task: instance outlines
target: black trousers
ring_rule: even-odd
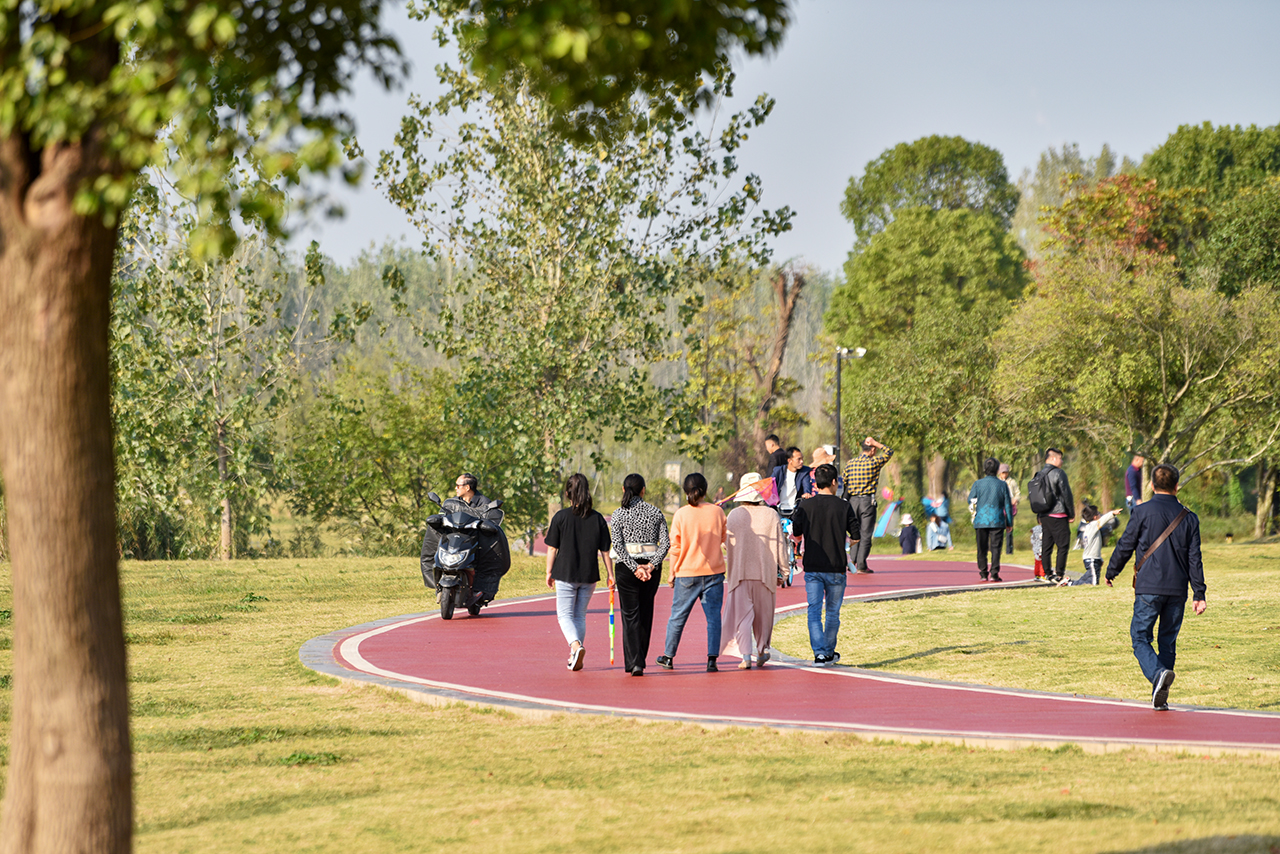
[[[1055,581],[1064,579],[1070,544],[1070,521],[1066,518],[1039,516],[1038,520],[1042,530],[1041,562],[1046,576]],[[1051,569],[1051,557],[1055,546],[1057,547],[1056,564]]]
[[[629,673],[636,667],[645,667],[652,632],[655,596],[661,584],[661,567],[654,567],[652,576],[648,582],[641,581],[624,565],[618,563],[615,574],[622,625],[623,656],[624,668]]]
[[[855,516],[859,520],[860,538],[853,551],[853,561],[856,569],[860,571],[868,570],[867,561],[871,547],[876,521],[877,502],[873,495],[854,495],[849,500]]]
[[[991,576],[999,576],[1004,528],[975,528],[977,547],[977,565],[981,577],[985,579],[988,575],[988,550],[991,554],[990,571]]]

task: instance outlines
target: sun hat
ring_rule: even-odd
[[[901,524],[904,526],[915,524],[913,518],[910,513],[904,514],[901,518]]]
[[[763,479],[759,473],[755,472],[749,472],[742,475],[739,482],[739,492],[748,487],[759,482]],[[763,503],[763,498],[756,492],[753,498],[734,496],[741,503]]]
[[[1009,463],[1001,463],[998,468],[998,472],[1010,472],[1011,470]]]

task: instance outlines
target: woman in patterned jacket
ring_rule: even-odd
[[[646,487],[644,478],[639,473],[631,473],[624,479],[621,506],[610,518],[610,530],[617,567],[616,582],[622,621],[623,655],[625,671],[634,676],[643,675],[651,637],[654,612],[654,600],[661,583],[662,565],[669,550],[669,533],[665,518],[659,509],[643,500]]]

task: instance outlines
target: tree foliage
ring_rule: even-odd
[[[295,400],[305,357],[315,361],[332,356],[335,342],[350,340],[369,312],[367,304],[332,310],[328,329],[316,329],[320,310],[307,304],[324,283],[314,243],[305,276],[295,275],[272,241],[259,231],[245,234],[229,259],[200,257],[191,242],[198,227],[194,204],[168,202],[173,196],[153,190],[139,194],[126,219],[114,288],[111,347],[121,543],[124,553],[137,558],[165,556],[229,558],[246,552],[250,535],[267,535],[271,521],[266,504],[275,478],[274,458],[279,422]]]
[[[680,452],[704,461],[720,450],[720,460],[729,472],[744,472],[754,468],[764,434],[771,432],[790,434],[805,421],[790,400],[803,387],[793,378],[782,373],[782,361],[787,351],[791,322],[804,291],[806,273],[775,269],[759,270],[746,264],[724,272],[729,277],[707,283],[704,290],[687,297],[681,313],[684,328],[683,349],[687,372],[682,391],[688,405],[678,438]]]
[[[866,246],[875,235],[884,230],[901,210],[917,207],[945,210],[967,209],[988,214],[1007,229],[1018,202],[1019,192],[1009,179],[1002,155],[995,149],[957,137],[944,137],[935,135],[895,146],[867,165],[863,176],[850,179],[841,208],[842,213],[853,224],[857,238],[856,251]]]
[[[1259,185],[1244,188],[1217,209],[1210,224],[1208,237],[1203,241],[1196,260],[1206,268],[1206,274],[1215,280],[1219,290],[1233,296],[1252,283],[1265,284],[1280,289],[1280,177],[1271,177]]]
[[[674,3],[655,0],[423,0],[410,8],[421,16],[434,15],[455,26],[470,56],[470,69],[494,86],[512,72],[521,71],[531,89],[556,109],[553,120],[572,130],[610,135],[614,132],[608,111],[641,93],[669,117],[679,112],[679,101],[671,98],[672,85],[685,88],[713,80],[735,51],[757,56],[777,48],[790,19],[790,0],[706,0],[694,3]],[[714,96],[708,87],[700,94],[708,103]]]
[[[442,369],[426,371],[397,362],[390,371],[376,361],[350,359],[342,364],[332,382],[319,387],[315,395],[289,418],[290,453],[284,465],[291,509],[319,524],[329,523],[343,539],[343,549],[351,553],[413,555],[421,546],[423,520],[435,510],[426,498],[430,490],[447,495],[459,470],[458,447],[468,439],[456,427],[452,377]]]
[[[1030,258],[1038,257],[1041,243],[1045,237],[1040,220],[1043,214],[1060,206],[1080,193],[1093,188],[1101,181],[1119,173],[1128,174],[1135,172],[1138,166],[1126,156],[1118,163],[1115,154],[1105,142],[1098,154],[1085,158],[1076,143],[1064,144],[1060,150],[1052,146],[1041,154],[1033,174],[1027,169],[1018,182],[1020,197],[1011,224],[1011,229]]]
[[[1098,245],[1109,245],[1136,266],[1155,256],[1174,255],[1192,244],[1204,234],[1210,212],[1201,204],[1202,194],[1196,189],[1162,190],[1154,179],[1142,179],[1132,175],[1120,175],[1101,181],[1092,191],[1074,196],[1044,219],[1048,237],[1044,244],[1045,256],[1073,256]]]
[[[435,315],[419,313],[424,339],[456,363],[459,418],[472,443],[457,450],[460,457],[500,460],[483,476],[503,493],[516,522],[540,521],[546,497],[558,493],[562,462],[570,441],[592,441],[611,428],[622,440],[638,431],[661,429],[669,407],[647,378],[648,362],[662,355],[669,335],[664,312],[680,290],[725,263],[762,263],[769,255],[761,237],[789,228],[790,212],[757,211],[761,189],[755,176],[739,177],[735,153],[750,129],[765,121],[773,103],[763,97],[717,132],[700,129],[689,111],[670,119],[648,113],[641,102],[627,102],[610,110],[610,122],[627,133],[615,144],[567,141],[555,130],[551,106],[518,77],[507,77],[498,86],[443,66],[437,69],[448,92],[432,105],[415,99],[397,137],[397,150],[382,153],[378,177],[389,196],[423,232],[429,252],[450,260],[457,273],[452,301]],[[727,95],[730,79],[717,85]]]
[[[965,209],[940,211],[921,207],[899,211],[897,218],[860,253],[852,254],[845,265],[845,282],[834,292],[826,317],[826,328],[841,346],[877,348],[912,330],[916,315],[924,305],[935,304],[963,314],[988,305],[987,298],[994,295],[1006,302],[1018,297],[1028,280],[1023,252],[999,222],[992,217]]]
[[[992,216],[964,209],[936,211],[925,207],[905,210],[859,254],[852,255],[846,265],[846,282],[836,289],[826,316],[826,329],[840,346],[867,348],[867,356],[848,365],[843,398],[852,403],[857,419],[849,435],[871,433],[916,441],[921,448],[936,449],[953,458],[972,460],[989,451],[1001,428],[989,386],[994,357],[989,336],[1029,281],[1023,253],[1013,238]]]
[[[188,0],[115,4],[83,1],[70,3],[22,2],[0,20],[0,138],[25,147],[37,162],[43,154],[53,166],[61,143],[86,144],[95,154],[71,179],[76,213],[98,212],[112,220],[126,205],[135,177],[145,166],[171,169],[181,194],[200,201],[197,251],[230,249],[236,239],[233,227],[236,212],[259,220],[269,233],[280,233],[286,208],[282,189],[291,188],[297,203],[306,174],[341,169],[341,139],[354,131],[348,116],[336,108],[335,98],[349,90],[354,73],[364,67],[388,85],[405,71],[395,41],[379,27],[382,0],[336,0],[292,6],[249,0],[213,4]],[[236,180],[246,165],[266,176],[264,182],[246,183]]]
[[[1185,466],[1234,447],[1258,419],[1275,424],[1280,376],[1274,356],[1280,337],[1280,302],[1273,291],[1252,287],[1233,299],[1185,277],[1169,247],[1202,218],[1184,192],[1159,192],[1153,182],[1118,177],[1067,203],[1050,222],[1059,238],[1036,272],[1035,286],[1000,331],[996,388],[1009,411],[1028,424],[1052,425],[1060,434],[1111,448],[1132,448],[1152,459]]]
[[[1280,175],[1280,126],[1265,127],[1215,126],[1207,122],[1200,125],[1182,125],[1162,144],[1145,157],[1140,168],[1141,177],[1155,180],[1161,190],[1194,188],[1203,191],[1205,204],[1212,208],[1234,197],[1242,188],[1259,185],[1269,176]]]

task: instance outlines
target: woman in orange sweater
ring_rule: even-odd
[[[664,654],[657,658],[658,664],[667,669],[673,669],[675,655],[687,619],[694,605],[700,598],[707,625],[707,672],[718,672],[716,661],[720,649],[721,617],[726,566],[723,551],[726,532],[725,516],[720,507],[705,501],[708,485],[704,475],[695,472],[685,478],[682,486],[689,503],[674,514],[670,530],[672,578],[674,601],[666,633]]]

